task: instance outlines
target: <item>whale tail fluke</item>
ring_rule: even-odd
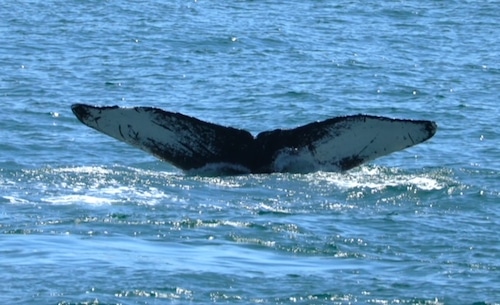
[[[73,112],[82,123],[107,135],[141,149],[184,170],[190,170],[202,167],[212,163],[229,163],[242,164],[248,151],[248,147],[253,143],[253,137],[248,131],[218,125],[206,122],[178,113],[170,112],[151,107],[120,108],[116,106],[106,107],[99,107],[80,104],[76,104],[71,107]]]
[[[122,108],[117,106],[101,107],[80,104],[72,105],[73,112],[82,123],[114,138],[139,148],[185,171],[191,171],[219,164],[231,167],[239,172],[267,173],[292,171],[305,172],[320,170],[331,171],[345,171],[376,158],[398,151],[425,141],[435,134],[437,127],[433,121],[395,119],[366,115],[358,115],[338,117],[319,122],[315,122],[293,129],[266,131],[259,134],[255,138],[247,131],[206,122],[192,117],[151,107]]]
[[[407,148],[425,141],[433,136],[437,130],[437,126],[433,121],[417,120],[406,120],[360,114],[350,116],[336,117],[319,122],[315,122],[289,130],[278,130],[260,133],[255,140],[267,152],[263,155],[274,155],[278,152],[282,152],[282,156],[286,156],[284,163],[274,165],[280,167],[294,166],[301,163],[308,163],[310,170],[345,171],[382,156]],[[276,167],[275,171],[287,171]]]

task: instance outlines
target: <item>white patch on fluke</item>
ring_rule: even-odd
[[[178,140],[184,138],[192,138],[194,131],[187,128],[174,128],[180,124],[174,117],[170,117],[170,121],[160,118],[153,112],[147,111],[143,108],[126,108],[126,112],[123,108],[116,107],[103,110],[98,108],[89,108],[89,117],[94,118],[85,120],[85,124],[114,138],[142,149],[155,145],[155,143],[160,143],[166,147],[190,156],[192,153],[191,148]],[[166,126],[172,126],[172,129],[166,128]],[[191,145],[197,145],[197,143],[191,143]]]
[[[315,141],[311,141],[310,145],[295,149],[285,149],[281,151],[275,160],[274,165],[276,171],[283,171],[287,168],[297,172],[324,171],[343,171],[343,163],[347,160],[361,164],[414,145],[422,142],[429,138],[428,125],[423,124],[419,121],[399,120],[388,119],[370,116],[357,116],[325,128],[325,135]]]

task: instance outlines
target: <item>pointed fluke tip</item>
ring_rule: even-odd
[[[432,121],[428,121],[426,125],[426,128],[429,134],[429,138],[431,138],[437,131],[437,126],[436,122]]]
[[[76,104],[71,105],[71,107],[72,111],[77,118],[81,121],[83,122],[89,115],[89,111],[88,110],[90,106],[83,104],[76,103]]]

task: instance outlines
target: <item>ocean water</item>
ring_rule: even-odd
[[[0,213],[0,300],[4,304],[205,304],[210,303],[279,304],[500,304],[500,110],[500,34],[498,1],[387,1],[374,3],[354,1],[153,1],[21,1],[3,1],[0,11]],[[69,110],[72,103],[130,106],[153,106],[256,132],[276,128],[289,128],[335,116],[360,113],[436,121],[440,129],[430,141],[377,160],[345,173],[278,174],[207,177],[185,175],[170,165],[82,125]]]

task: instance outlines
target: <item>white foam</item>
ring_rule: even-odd
[[[324,183],[331,184],[342,189],[347,189],[366,188],[374,190],[382,190],[391,187],[408,187],[426,191],[439,190],[445,188],[448,182],[441,179],[437,179],[433,173],[410,173],[401,171],[397,169],[386,168],[375,166],[363,166],[342,174],[338,173],[322,172],[307,175],[310,179],[314,179],[316,184]]]
[[[151,205],[155,205],[166,199],[175,200],[172,196],[162,191],[155,187],[128,186],[120,185],[104,187],[101,187],[93,185],[83,185],[72,189],[70,194],[64,194],[60,195],[43,197],[40,201],[58,205],[75,204],[96,205],[109,205],[126,202],[133,198],[134,202],[141,204]]]
[[[72,167],[50,168],[23,171],[22,179],[31,185],[33,190],[39,190],[28,196],[35,197],[26,201],[27,196],[19,196],[12,194],[2,197],[12,203],[28,203],[36,201],[59,205],[81,204],[98,206],[103,205],[110,205],[130,201],[132,197],[135,203],[150,205],[154,205],[166,199],[176,201],[175,195],[165,193],[160,186],[156,187],[147,182],[154,181],[165,181],[172,175],[161,172],[130,168],[116,167],[104,167],[85,166],[81,167]]]
[[[86,174],[103,174],[101,175],[111,174],[115,171],[114,170],[108,168],[96,166],[82,166],[80,167],[68,167],[52,168],[51,167],[50,172],[55,173],[67,173]]]
[[[89,195],[82,195],[75,194],[71,195],[54,196],[50,197],[42,198],[41,201],[49,203],[56,205],[64,205],[81,204],[97,206],[103,205],[107,205],[115,203],[119,201],[119,200],[102,197],[95,196]]]
[[[8,203],[17,204],[26,204],[30,202],[24,199],[13,196],[3,196],[1,197],[5,199],[10,202]]]

